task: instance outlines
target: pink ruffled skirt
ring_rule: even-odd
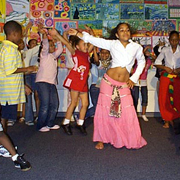
[[[125,88],[119,89],[120,96],[121,102],[121,117],[119,118],[113,117],[109,115],[110,111],[111,101],[111,94],[112,96],[113,87],[106,82],[106,81],[102,79],[100,88],[100,92],[94,118],[94,126],[93,141],[96,142],[110,143],[112,145],[116,148],[120,148],[125,146],[125,147],[129,149],[133,148],[134,149],[138,149],[146,145],[147,144],[146,140],[142,137],[138,118],[134,107],[132,98],[131,93],[129,88]],[[121,86],[127,83],[122,82],[119,82],[112,79],[106,74],[104,75],[112,85]]]

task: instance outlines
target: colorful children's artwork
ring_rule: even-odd
[[[40,23],[44,24],[45,27],[52,27],[53,25],[54,9],[54,0],[43,0],[45,1],[39,0],[31,0],[30,7],[30,17],[31,21],[33,21],[36,26]]]
[[[61,34],[65,31],[66,31],[70,28],[77,28],[77,22],[75,21],[66,21],[58,20],[54,20],[54,26],[59,32]]]
[[[63,19],[70,19],[70,1],[68,0],[55,0],[54,3],[54,18]]]
[[[83,3],[81,4],[77,3],[73,3],[72,5],[71,3],[71,19],[74,20],[93,20],[95,19],[95,15],[96,5],[94,4],[87,4]]]
[[[166,5],[160,4],[156,5],[158,4],[145,4],[145,19],[150,20],[158,20],[167,19],[168,17],[168,6]]]
[[[94,21],[79,21],[78,24],[78,29],[82,30],[83,29],[84,31],[85,27],[84,26],[86,25],[91,28],[93,29],[93,31],[97,37],[101,37],[102,35],[102,24],[103,24],[102,20],[96,20]]]
[[[126,23],[130,24],[132,33],[132,35],[138,37],[136,36],[141,37],[151,36],[152,25],[152,21],[147,21],[131,20],[128,20],[124,22],[128,22]]]
[[[178,0],[168,0],[168,4],[169,6],[180,7],[180,1]]]
[[[0,22],[4,22],[6,17],[6,0],[0,0]]]
[[[179,33],[180,31],[180,20],[176,20],[176,29]]]
[[[120,3],[143,3],[145,1],[143,0],[120,0]]]
[[[151,37],[132,37],[132,40],[135,42],[144,46],[151,45],[152,40]]]
[[[3,41],[5,38],[5,34],[3,32],[4,23],[2,22],[0,22],[0,41]]]
[[[110,4],[106,3],[108,4],[96,4],[96,19],[101,20],[115,20],[119,19],[119,4]]]
[[[11,0],[6,0],[6,21],[14,20],[20,22],[23,26],[27,25],[27,24],[29,21],[28,17],[29,15],[29,0],[17,0],[19,1]]]
[[[179,19],[180,17],[180,7],[169,7],[168,10],[168,18],[171,19]]]
[[[63,52],[58,58],[58,62],[57,60],[58,64],[58,67],[61,68],[66,68],[66,54],[63,50]]]
[[[109,37],[111,30],[115,28],[121,21],[119,20],[112,20],[114,21],[110,20],[112,21],[103,21],[103,29],[102,27],[103,33],[102,31],[103,37]]]
[[[154,21],[153,24],[152,30],[151,33],[152,31],[152,36],[168,36],[169,32],[173,30],[176,30],[176,21],[174,20],[156,20],[158,21]]]
[[[144,0],[144,3],[151,4],[167,4],[167,0]]]
[[[94,3],[94,0],[71,0],[71,3]]]
[[[117,3],[115,4],[119,3],[119,0],[95,0],[96,3]]]
[[[121,4],[120,13],[121,15],[121,19],[134,19],[143,20],[144,18],[144,5],[142,4]]]

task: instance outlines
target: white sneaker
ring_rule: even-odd
[[[7,126],[13,126],[15,122],[13,121],[8,121],[7,124]]]
[[[7,149],[2,146],[0,146],[0,156],[7,157],[11,157],[11,155]]]
[[[147,115],[142,115],[142,119],[147,122],[148,121],[149,121],[147,117],[145,116]]]
[[[42,132],[46,132],[50,131],[50,129],[46,127],[43,127],[38,131]]]
[[[54,125],[53,127],[49,127],[47,126],[48,129],[52,130],[56,130],[60,128],[60,126],[58,125]]]

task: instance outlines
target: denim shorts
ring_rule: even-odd
[[[1,105],[1,117],[4,119],[17,119],[17,104],[13,105],[8,105],[7,103],[4,107],[4,105]]]

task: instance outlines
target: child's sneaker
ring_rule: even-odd
[[[35,123],[31,121],[28,121],[24,123],[29,126],[33,126],[34,124]]]
[[[60,128],[60,126],[59,125],[55,125],[52,127],[48,127],[47,125],[47,129],[48,128],[51,130],[56,130]]]
[[[11,155],[7,149],[2,146],[0,146],[0,156],[7,157],[11,157]]]
[[[7,125],[8,126],[13,126],[14,125],[14,121],[8,120]]]
[[[27,170],[31,169],[31,167],[30,163],[23,158],[23,153],[22,155],[18,155],[16,162],[15,160],[14,163],[15,167],[17,168],[21,168],[22,171],[29,171]]]
[[[142,115],[142,119],[147,122],[149,121],[147,117],[145,116],[147,115]]]
[[[42,128],[38,130],[41,132],[47,132],[51,130],[47,127],[42,127]]]

